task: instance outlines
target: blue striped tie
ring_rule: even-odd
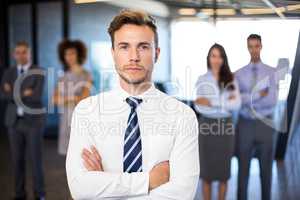
[[[131,108],[131,111],[128,119],[127,126],[124,139],[124,143],[123,164],[123,172],[129,172],[127,173],[136,172],[141,172],[142,170],[142,145],[141,140],[140,131],[138,123],[138,117],[136,111],[137,106],[142,102],[142,99],[140,99],[133,97],[129,97],[125,99]]]

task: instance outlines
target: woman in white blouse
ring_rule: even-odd
[[[241,100],[238,86],[231,71],[230,70],[226,53],[223,47],[218,44],[214,44],[208,52],[207,61],[208,72],[205,74],[199,77],[196,86],[196,91],[197,97],[195,101],[196,109],[200,115],[199,120],[199,142],[200,164],[200,176],[203,181],[203,196],[205,200],[211,199],[211,185],[214,180],[219,182],[218,200],[225,200],[227,188],[227,181],[230,177],[230,164],[234,151],[234,127],[232,117],[232,113],[240,108],[241,104]]]

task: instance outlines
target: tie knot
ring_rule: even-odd
[[[20,70],[21,75],[22,74],[24,73],[24,69],[22,67]]]
[[[133,97],[130,97],[126,98],[126,101],[132,109],[134,109],[144,100],[137,98]]]

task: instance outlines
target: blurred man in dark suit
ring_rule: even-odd
[[[0,92],[1,96],[7,103],[5,115],[5,126],[7,127],[13,165],[15,180],[15,199],[26,199],[25,184],[25,165],[26,152],[27,152],[32,166],[33,184],[35,199],[44,199],[45,194],[44,187],[44,182],[42,162],[42,135],[44,124],[44,113],[42,102],[42,95],[44,83],[44,73],[42,69],[37,66],[31,64],[30,46],[25,42],[18,42],[14,50],[14,57],[16,61],[16,66],[8,68],[5,72],[2,79]]]

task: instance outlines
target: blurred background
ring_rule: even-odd
[[[31,45],[33,62],[49,71],[45,87],[43,101],[49,108],[45,130],[44,155],[47,195],[48,199],[69,199],[64,167],[64,157],[57,155],[56,141],[58,132],[58,115],[55,109],[51,108],[50,101],[59,75],[63,73],[62,66],[58,59],[57,46],[65,38],[82,40],[87,46],[88,50],[87,62],[83,66],[92,74],[94,87],[93,94],[112,89],[116,83],[116,79],[113,62],[110,53],[111,44],[107,28],[114,15],[124,8],[143,10],[153,15],[157,22],[161,55],[155,67],[153,78],[158,87],[167,93],[180,99],[189,104],[194,97],[193,88],[199,75],[206,73],[206,58],[209,48],[216,42],[224,46],[228,56],[231,70],[235,71],[248,64],[250,59],[246,40],[249,34],[254,33],[261,35],[263,44],[262,59],[266,64],[284,72],[279,84],[278,105],[275,112],[275,119],[280,133],[276,151],[276,161],[273,168],[273,186],[272,191],[274,199],[300,199],[300,131],[300,89],[299,85],[300,69],[300,43],[299,39],[300,21],[300,1],[293,0],[143,0],[25,0],[1,0],[0,5],[0,71],[2,76],[5,69],[15,64],[11,54],[18,40],[26,41]],[[12,193],[11,171],[9,149],[3,119],[5,106],[2,101],[0,109],[1,114],[0,151],[1,160],[0,175],[1,199],[8,199]],[[259,166],[254,158],[251,167],[251,176],[249,186],[249,193],[252,199],[260,199]],[[237,167],[236,160],[233,159],[232,176],[229,183],[228,199],[235,199]],[[201,195],[199,190],[196,199],[201,199]]]

